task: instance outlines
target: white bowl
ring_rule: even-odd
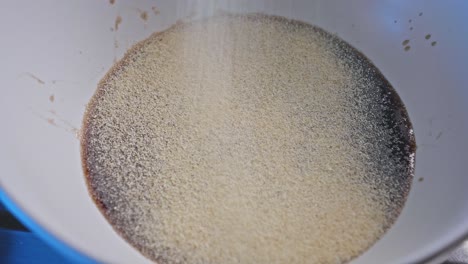
[[[468,234],[468,178],[466,173],[468,160],[468,50],[467,1],[428,1],[418,0],[380,1],[366,0],[344,1],[283,1],[279,0],[229,1],[164,1],[150,0],[109,2],[92,0],[70,1],[53,0],[31,1],[5,1],[0,9],[1,54],[0,73],[2,86],[0,96],[0,163],[2,170],[0,177],[1,195],[11,209],[29,226],[66,254],[70,254],[80,262],[95,261],[110,263],[148,263],[149,261],[117,235],[90,198],[84,180],[80,157],[80,143],[75,134],[80,127],[86,104],[95,90],[98,82],[112,65],[133,44],[148,37],[152,32],[164,30],[181,18],[193,15],[208,15],[217,9],[235,12],[259,12],[274,14],[309,22],[339,36],[368,56],[396,89],[405,104],[414,127],[418,147],[416,157],[416,175],[406,206],[394,226],[370,249],[352,263],[410,263],[442,260],[441,252],[455,245]],[[410,39],[411,50],[405,52],[401,42]],[[142,19],[141,12],[147,12],[147,21]],[[120,15],[121,21],[116,29],[116,20]]]

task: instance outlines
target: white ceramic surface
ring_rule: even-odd
[[[79,142],[74,132],[79,129],[86,104],[93,93],[98,82],[117,59],[133,44],[149,36],[152,32],[163,30],[181,18],[193,15],[208,14],[216,9],[240,12],[261,12],[280,15],[309,22],[338,35],[368,56],[394,86],[406,105],[415,130],[418,147],[416,157],[416,177],[407,203],[397,222],[382,239],[352,263],[410,263],[430,259],[435,262],[442,260],[433,256],[468,233],[468,179],[466,171],[468,160],[468,22],[468,1],[381,0],[321,1],[246,0],[236,1],[171,1],[146,0],[132,1],[116,0],[114,4],[104,0],[82,0],[78,1],[46,0],[38,1],[3,1],[0,7],[0,121],[0,187],[23,210],[49,232],[74,248],[99,261],[109,263],[145,263],[149,262],[115,233],[91,200],[86,189],[80,161]],[[405,52],[401,43],[408,38],[411,49]],[[123,19],[116,30],[115,23],[118,15]],[[146,11],[149,18],[145,22],[140,15]],[[160,13],[156,15],[152,7],[157,8]],[[424,38],[427,34],[431,35],[430,41]],[[437,40],[436,47],[430,44]]]

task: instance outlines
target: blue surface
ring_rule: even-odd
[[[4,229],[0,229],[0,263],[10,264],[48,263],[52,264],[59,263],[74,263],[61,254],[57,252],[46,244],[31,232],[23,231],[17,231]]]
[[[88,257],[67,245],[49,233],[37,224],[11,200],[4,191],[0,190],[0,200],[5,208],[10,212],[25,226],[34,233],[0,229],[0,263],[20,263],[64,263],[93,264],[97,262]]]

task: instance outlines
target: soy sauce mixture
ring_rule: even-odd
[[[90,192],[102,212],[118,233],[148,258],[159,263],[340,263],[347,262],[362,253],[378,240],[397,218],[407,198],[414,171],[415,140],[407,113],[398,95],[381,73],[365,56],[339,38],[311,25],[288,19],[258,14],[246,15],[222,15],[203,20],[178,24],[135,45],[108,73],[100,83],[85,115],[82,142],[83,164]]]

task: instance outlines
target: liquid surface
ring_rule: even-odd
[[[361,54],[338,38],[315,27],[301,22],[257,14],[240,16],[226,15],[188,23],[180,23],[136,45],[102,80],[88,107],[84,122],[82,145],[83,163],[90,191],[100,209],[117,232],[148,258],[161,263],[344,263],[361,254],[380,238],[397,217],[407,197],[413,173],[415,144],[407,113],[398,96],[378,70]]]

